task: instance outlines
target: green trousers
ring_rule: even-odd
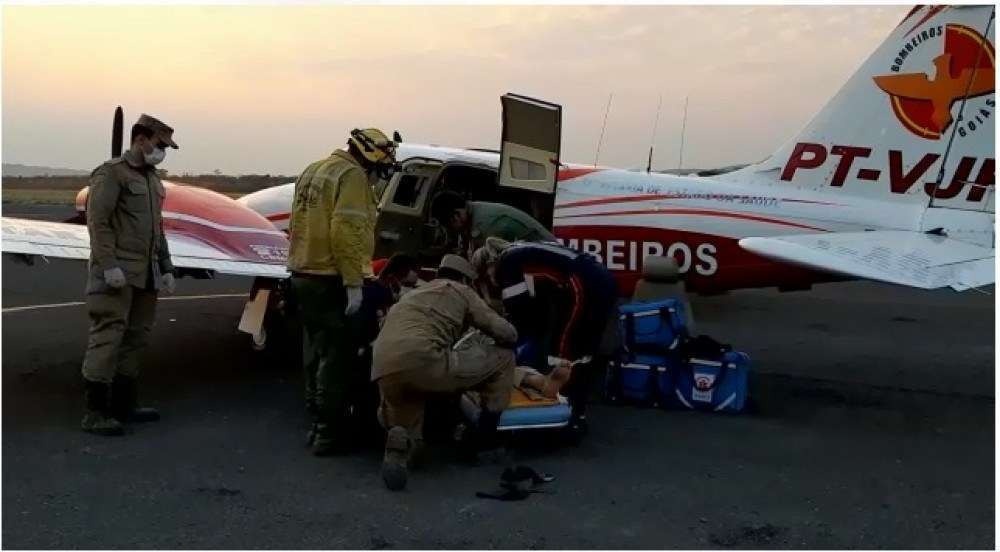
[[[302,332],[302,358],[304,374],[306,408],[316,426],[318,438],[332,440],[347,434],[349,428],[337,427],[345,422],[352,384],[357,378],[353,377],[358,357],[354,325],[344,313],[347,301],[345,288],[340,277],[319,277],[292,275],[291,283]]]
[[[157,291],[127,285],[120,289],[109,289],[104,292],[87,294],[86,305],[90,321],[89,337],[81,374],[86,380],[110,384],[117,373],[136,379],[139,374],[140,356],[147,345],[154,321],[157,298]]]

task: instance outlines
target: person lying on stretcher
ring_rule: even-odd
[[[548,376],[529,366],[514,366],[513,387],[521,389],[532,400],[557,399],[561,388],[570,380],[574,363],[551,356],[548,363],[553,367]],[[454,351],[459,352],[470,349],[495,346],[495,340],[478,329],[473,329],[466,333],[454,346]]]
[[[516,366],[514,373],[514,386],[521,389],[528,397],[536,400],[540,398],[557,399],[561,388],[569,381],[572,373],[572,362],[561,360],[547,376],[532,368],[525,366]]]

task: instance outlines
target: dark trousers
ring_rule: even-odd
[[[359,348],[355,336],[355,328],[344,312],[347,303],[346,290],[339,276],[317,276],[293,274],[291,283],[302,331],[302,362],[304,371],[306,408],[316,426],[317,439],[330,440],[348,436],[347,419],[351,386],[358,380],[353,373],[357,368]]]

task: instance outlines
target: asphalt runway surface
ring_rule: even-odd
[[[727,416],[598,405],[591,410],[591,433],[576,447],[542,436],[520,438],[513,452],[516,460],[558,477],[546,490],[521,502],[486,501],[473,495],[495,487],[501,465],[461,465],[448,445],[433,447],[427,467],[412,473],[409,488],[400,494],[385,490],[378,473],[379,450],[332,458],[313,458],[303,446],[305,428],[298,368],[279,355],[255,353],[235,327],[243,306],[240,296],[162,300],[143,378],[143,399],[164,413],[160,423],[136,427],[124,438],[100,438],[78,430],[83,405],[79,369],[86,338],[87,317],[81,305],[84,266],[58,260],[28,268],[3,258],[3,426],[3,548],[994,548],[994,297],[976,293],[926,292],[860,282],[821,285],[808,292],[742,291],[692,299],[698,330],[739,346],[753,357],[752,391],[758,407],[753,415]],[[212,281],[181,280],[177,296],[242,294],[249,288],[247,279],[223,278]],[[48,207],[24,215],[58,219],[63,212]],[[62,307],[17,310],[13,307],[70,302]],[[4,204],[5,216],[23,212]]]

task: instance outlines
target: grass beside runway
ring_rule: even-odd
[[[13,189],[3,188],[0,192],[2,192],[2,201],[4,204],[27,205],[73,205],[77,194],[79,190],[43,189]],[[240,192],[220,192],[236,200],[244,194]]]
[[[73,205],[78,191],[74,190],[38,189],[11,189],[3,188],[0,192],[2,192],[2,203],[7,204],[46,205]]]
[[[37,205],[71,205],[77,192],[89,184],[89,178],[86,174],[79,176],[47,176],[21,177],[3,176],[1,186],[3,203],[8,204]],[[217,174],[201,175],[179,175],[159,170],[162,179],[177,184],[195,186],[219,192],[233,198],[273,186],[280,185],[295,181],[296,176],[266,175],[241,175],[237,176]]]

